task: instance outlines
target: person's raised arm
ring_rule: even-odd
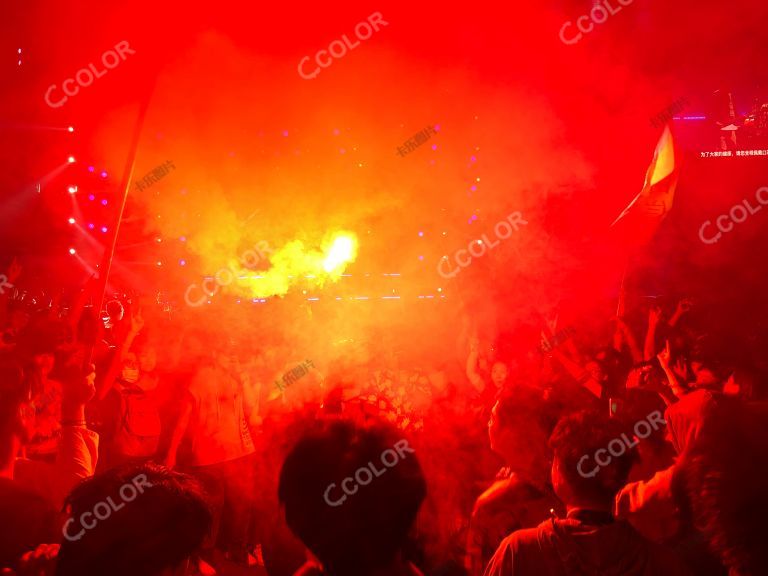
[[[106,372],[97,394],[98,400],[103,400],[109,392],[114,386],[122,367],[122,364],[132,345],[135,339],[144,326],[144,322],[140,310],[130,316],[130,327],[122,343],[118,344],[114,354]]]
[[[667,324],[671,327],[675,327],[679,321],[691,308],[693,304],[692,300],[687,298],[682,298],[678,303],[675,312]]]
[[[657,355],[660,364],[667,378],[671,392],[678,400],[687,393],[687,389],[681,384],[676,374],[671,365],[671,354],[669,341],[667,339],[665,349]]]
[[[466,366],[466,374],[471,384],[478,392],[482,392],[484,385],[483,381],[480,375],[477,371],[477,366],[479,355],[479,342],[478,338],[474,337],[470,341],[470,350]]]
[[[552,357],[558,361],[569,374],[590,392],[600,399],[602,392],[602,387],[598,381],[582,366],[564,354],[561,350],[556,348],[551,353]]]
[[[644,343],[644,353],[643,357],[645,361],[649,361],[653,359],[656,354],[656,333],[658,325],[661,319],[661,308],[657,306],[652,306],[649,311],[648,322],[648,326]]]

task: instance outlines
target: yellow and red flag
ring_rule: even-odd
[[[622,237],[629,246],[638,247],[647,243],[656,232],[661,222],[672,208],[675,190],[679,175],[679,166],[671,129],[667,125],[659,140],[645,178],[644,187],[615,220],[610,227],[621,231]]]

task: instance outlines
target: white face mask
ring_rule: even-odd
[[[138,381],[139,377],[139,370],[136,368],[124,368],[122,371],[122,380],[129,383],[134,383]]]

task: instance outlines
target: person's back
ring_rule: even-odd
[[[689,573],[676,556],[668,550],[646,540],[625,521],[610,521],[608,516],[604,522],[574,518],[548,520],[536,528],[519,530],[504,540],[487,569],[486,574],[502,574],[552,576],[600,575],[605,576],[653,576],[685,574]]]
[[[40,496],[13,480],[5,478],[0,478],[0,517],[2,521],[0,528],[0,568],[15,568],[18,560],[24,553],[34,550],[39,544],[58,540],[56,511],[52,505]]]
[[[493,407],[488,425],[490,446],[507,464],[498,474],[494,483],[475,501],[468,532],[465,566],[470,576],[480,576],[491,557],[504,538],[516,530],[534,527],[551,516],[552,511],[561,511],[562,505],[553,492],[549,482],[547,439],[552,427],[540,394],[523,386],[517,386],[515,390],[501,397]]]
[[[553,452],[552,483],[555,493],[567,507],[567,519],[551,519],[532,529],[519,530],[504,540],[486,569],[485,576],[649,576],[682,575],[691,573],[674,553],[646,540],[629,523],[613,518],[613,500],[616,493],[627,480],[634,456],[621,441],[627,436],[622,425],[597,413],[581,412],[561,419],[550,438],[550,446]]]

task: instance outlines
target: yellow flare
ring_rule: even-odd
[[[334,241],[323,263],[323,269],[329,273],[350,261],[354,260],[356,253],[356,247],[354,237],[346,235],[338,235]]]

